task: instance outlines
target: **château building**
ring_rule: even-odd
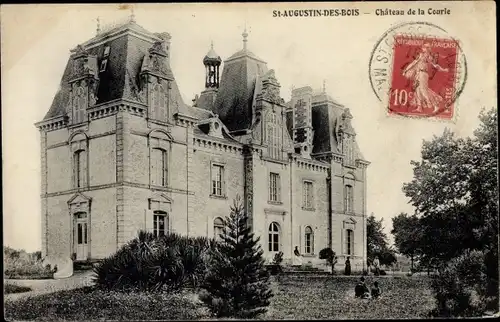
[[[268,68],[267,63],[249,50],[245,30],[241,49],[223,61],[212,47],[199,64],[206,70],[205,89],[189,104],[183,101],[170,63],[171,37],[168,33],[151,33],[131,19],[127,22],[97,31],[97,35],[72,50],[52,105],[43,120],[36,124],[41,133],[42,217],[42,253],[51,258],[72,258],[77,261],[98,260],[108,256],[137,235],[138,230],[147,230],[159,235],[172,232],[193,236],[217,237],[224,217],[228,215],[234,199],[239,196],[250,218],[253,231],[260,239],[266,259],[271,260],[276,252],[282,251],[286,262],[292,259],[296,246],[306,262],[320,265],[319,251],[326,247],[334,248],[341,266],[349,255],[354,268],[361,268],[366,259],[366,161],[359,150],[350,111],[323,92],[314,92],[310,86],[293,89],[289,103],[283,100],[274,70]]]

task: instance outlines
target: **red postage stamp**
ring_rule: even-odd
[[[456,93],[457,61],[459,46],[456,40],[450,39],[441,39],[429,37],[419,37],[404,35],[396,35],[394,41],[393,64],[391,86],[389,93],[389,113],[412,116],[433,117],[444,119],[452,119],[454,112],[454,100]]]

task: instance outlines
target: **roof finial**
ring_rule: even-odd
[[[326,93],[326,81],[324,78],[323,83],[323,93]]]
[[[211,48],[213,51],[214,44],[212,39],[211,42]]]
[[[248,35],[247,31],[246,22],[245,20],[245,26],[243,34],[242,32],[243,40],[243,47],[246,51],[247,47],[247,39]]]
[[[97,17],[97,23],[96,34],[99,34],[101,30],[100,27],[100,19],[101,18]]]
[[[132,6],[129,8],[131,9],[130,22],[135,22],[135,18],[134,7]]]

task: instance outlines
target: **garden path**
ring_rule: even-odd
[[[33,291],[21,293],[5,294],[4,297],[5,300],[15,300],[26,297],[52,293],[57,291],[74,289],[80,287],[92,285],[92,271],[76,271],[73,276],[63,279],[28,280],[9,279],[5,279],[3,283],[8,283],[17,285],[30,287]]]

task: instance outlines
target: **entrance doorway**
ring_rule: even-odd
[[[87,213],[75,213],[74,237],[74,251],[76,255],[76,260],[87,260],[88,256],[88,230]]]

